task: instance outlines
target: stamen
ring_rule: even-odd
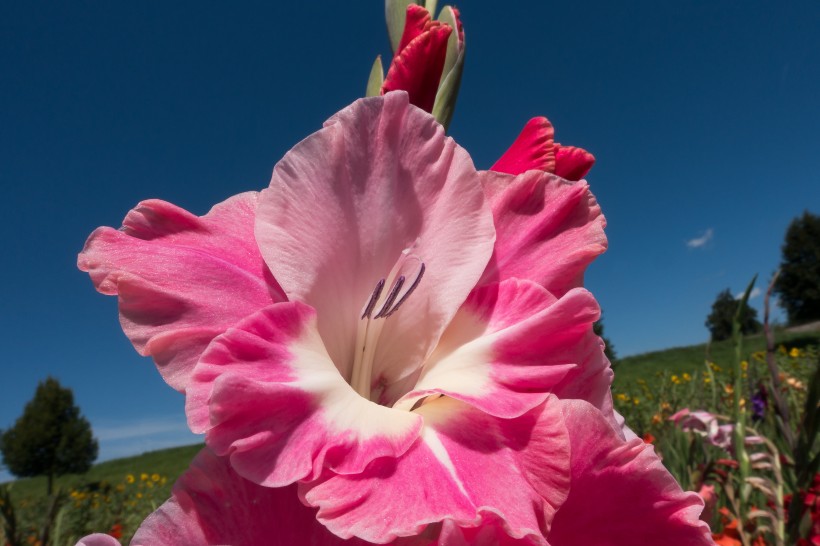
[[[385,279],[381,279],[377,284],[365,309],[360,319],[370,318],[372,312],[382,291],[385,284]]]
[[[373,318],[375,319],[383,317],[386,317],[386,313],[390,308],[398,295],[399,291],[403,285],[405,281],[405,277],[402,275],[397,278],[397,279],[386,299],[384,304],[378,314]]]
[[[424,274],[426,268],[423,262],[420,265],[420,269],[418,274],[416,278],[408,289],[395,305],[395,306],[386,313],[382,312],[380,315],[387,318],[397,311],[401,305],[405,302],[412,293],[418,286]]]

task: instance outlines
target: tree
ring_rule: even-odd
[[[782,262],[780,266],[780,273],[774,289],[778,293],[781,306],[786,310],[790,324],[798,324],[820,319],[820,217],[805,211],[802,216],[794,219],[788,227],[782,249]]]
[[[712,312],[708,315],[705,325],[709,329],[713,341],[718,341],[729,339],[732,335],[732,324],[740,301],[733,296],[729,289],[720,292],[712,306]],[[760,331],[762,327],[761,323],[757,320],[757,310],[746,305],[741,315],[740,319],[742,335],[756,333]]]
[[[0,447],[5,465],[12,474],[19,477],[46,475],[48,495],[52,494],[54,477],[69,473],[82,473],[88,470],[98,455],[98,443],[93,437],[89,422],[81,415],[78,407],[74,403],[72,390],[62,387],[56,379],[50,377],[39,383],[33,398],[25,407],[22,415],[11,428],[5,431],[0,438]]]

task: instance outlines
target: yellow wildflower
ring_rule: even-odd
[[[623,393],[618,393],[616,396],[617,401],[626,402],[629,400],[629,396]]]
[[[154,482],[156,482],[160,481],[160,475],[157,473],[153,473],[151,476],[151,480]]]
[[[126,482],[129,484],[133,484],[135,481],[135,479],[134,475],[130,474],[129,473],[126,477]]]
[[[726,394],[733,394],[733,386],[730,384],[726,384],[724,387]]]
[[[140,476],[140,480],[142,481],[146,481],[150,478],[149,477],[147,473],[141,473]]]
[[[741,366],[741,367],[744,371],[748,369],[748,365],[749,365],[748,361],[744,360],[740,362]]]
[[[652,418],[652,423],[656,425],[660,424],[662,422],[662,418],[659,414],[655,414]]]
[[[634,398],[633,400],[633,404],[637,406],[638,404],[639,406],[640,400],[638,398]]]
[[[792,358],[799,358],[801,355],[801,350],[796,347],[795,347],[790,350],[789,355]]]
[[[683,381],[688,382],[692,380],[691,375],[687,373],[683,373],[682,376]]]
[[[704,384],[708,384],[711,383],[711,378],[707,376],[706,375],[703,379]]]
[[[671,378],[671,382],[674,384],[680,384],[681,380],[680,379],[677,375],[672,375]]]
[[[671,404],[670,404],[667,402],[663,402],[661,405],[661,409],[664,411],[671,411]]]

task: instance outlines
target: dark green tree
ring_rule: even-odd
[[[0,447],[4,464],[11,473],[18,477],[47,476],[48,495],[52,494],[54,477],[69,473],[85,473],[98,455],[98,444],[92,433],[89,422],[81,415],[78,407],[74,405],[73,394],[70,389],[62,387],[56,379],[50,377],[39,383],[33,398],[25,407],[22,415],[13,426],[5,431],[0,439]]]
[[[705,323],[710,332],[713,341],[721,341],[732,337],[732,324],[740,301],[733,296],[729,288],[719,293],[712,306],[712,310]],[[758,332],[763,328],[757,317],[757,310],[746,305],[740,317],[741,331],[744,335]]]
[[[610,339],[605,336],[603,332],[604,328],[602,318],[593,324],[593,330],[595,334],[602,338],[605,344],[605,354],[608,359],[613,366],[617,363],[617,357],[614,346]]]
[[[786,310],[790,324],[799,324],[820,319],[820,216],[805,211],[802,216],[794,219],[788,227],[782,249],[782,261],[780,267],[780,273],[774,289],[778,293],[781,306]]]

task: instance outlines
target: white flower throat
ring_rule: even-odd
[[[393,315],[407,300],[422,280],[426,267],[419,257],[412,253],[415,244],[402,251],[401,255],[387,277],[378,281],[369,299],[363,308],[357,328],[354,361],[350,383],[354,390],[366,399],[370,399],[374,358],[379,338],[386,319]],[[386,285],[389,289],[385,290]]]

